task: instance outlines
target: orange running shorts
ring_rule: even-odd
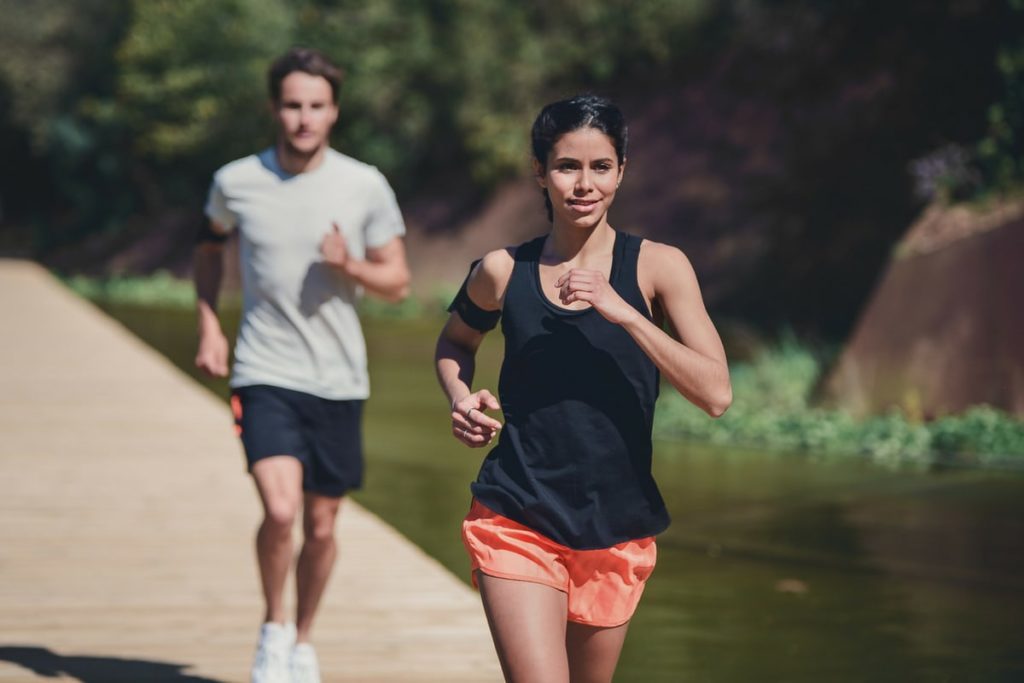
[[[463,541],[470,556],[474,587],[477,570],[489,576],[538,583],[552,587],[567,594],[569,621],[599,627],[614,627],[628,622],[632,616],[643,592],[646,581],[653,571],[656,560],[656,546],[654,537],[628,541],[611,547],[591,550],[576,550],[557,543],[525,526],[498,514],[474,500],[462,527]]]

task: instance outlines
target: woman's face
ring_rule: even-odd
[[[552,203],[554,222],[590,228],[594,227],[605,221],[607,212],[613,200],[624,171],[624,163],[620,165],[611,139],[603,132],[594,128],[582,128],[562,135],[555,143],[548,157],[546,169],[540,168],[540,163],[534,162],[539,184],[547,191]]]

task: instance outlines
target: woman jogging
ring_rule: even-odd
[[[680,250],[613,230],[606,216],[625,171],[627,132],[622,113],[608,100],[589,95],[553,103],[543,108],[532,128],[533,165],[552,225],[549,233],[519,246],[490,252],[474,266],[450,308],[451,314],[438,340],[436,359],[439,380],[450,402],[453,436],[469,447],[486,447],[500,434],[471,487],[474,499],[462,534],[507,682],[611,682],[633,610],[655,565],[655,537],[670,521],[651,472],[651,429],[660,373],[679,393],[714,417],[724,413],[732,399],[723,345],[706,311],[692,267]],[[500,318],[506,343],[497,398],[486,389],[472,390],[476,349]],[[504,425],[493,417],[494,411],[503,412]]]

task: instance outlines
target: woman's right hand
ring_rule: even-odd
[[[489,445],[501,428],[501,423],[486,414],[484,410],[500,410],[500,405],[497,399],[487,389],[482,389],[453,402],[451,415],[452,423],[452,431],[455,438],[470,447],[481,447]]]

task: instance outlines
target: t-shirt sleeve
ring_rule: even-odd
[[[397,236],[403,236],[406,230],[403,218],[394,193],[384,176],[377,171],[374,186],[371,191],[371,204],[364,230],[365,243],[367,248],[375,248],[382,247]]]
[[[227,230],[233,230],[238,222],[238,216],[228,206],[227,197],[224,190],[222,173],[217,172],[210,187],[204,211],[209,219]]]

